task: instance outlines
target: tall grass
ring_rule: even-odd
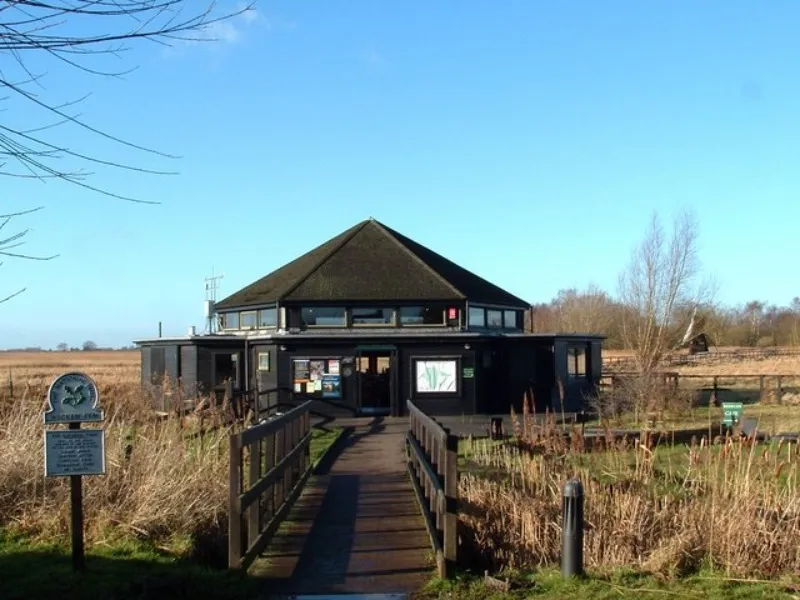
[[[500,445],[476,440],[467,447],[468,472],[462,475],[460,486],[465,541],[483,566],[496,569],[549,566],[559,562],[561,538],[561,492],[564,482],[574,475],[583,482],[585,493],[585,561],[590,568],[634,567],[670,576],[684,575],[709,566],[732,575],[769,577],[800,573],[800,502],[798,487],[799,462],[797,444],[780,443],[766,446],[729,438],[710,446],[704,440],[689,446],[656,446],[646,436],[634,444],[610,443],[606,452],[584,452],[576,437],[569,439],[551,425],[538,425],[525,415],[516,427],[517,445]]]
[[[227,527],[228,460],[227,429],[223,427],[207,432],[201,437],[187,435],[185,419],[171,417],[157,422],[151,418],[150,401],[132,386],[98,381],[106,410],[106,475],[84,477],[84,505],[87,543],[100,543],[116,536],[132,536],[158,545],[174,547],[177,541],[194,546],[222,535]],[[42,415],[44,404],[41,389],[0,402],[0,527],[17,530],[30,536],[66,536],[69,532],[69,478],[44,478],[43,424]]]

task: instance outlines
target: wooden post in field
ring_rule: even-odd
[[[782,405],[782,377],[783,376],[779,375],[777,376],[776,393],[777,395],[776,400],[778,405]]]

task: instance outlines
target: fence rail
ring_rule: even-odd
[[[748,360],[763,360],[783,356],[800,356],[800,348],[790,347],[777,347],[775,348],[744,348],[729,350],[716,350],[708,352],[693,354],[672,354],[666,357],[663,362],[664,366],[673,366],[703,364],[711,364],[725,362]],[[602,360],[604,368],[614,368],[634,365],[634,359],[629,356],[604,356]]]
[[[749,391],[758,393],[759,401],[773,400],[781,405],[785,393],[800,392],[800,375],[776,374],[686,374],[673,371],[663,371],[656,374],[661,378],[662,383],[668,384],[674,388],[690,389],[699,392],[711,392],[714,398],[718,397],[720,392],[738,391],[743,392]],[[601,375],[599,388],[613,391],[622,385],[626,378],[634,378],[638,375],[634,372],[609,372]]]
[[[407,466],[431,539],[431,543],[436,556],[439,577],[446,578],[448,573],[457,562],[458,491],[457,443],[459,439],[408,400],[409,428],[406,435]]]
[[[230,436],[229,541],[229,569],[246,569],[267,545],[301,491],[312,470],[310,451],[311,432],[310,409],[311,401],[301,405],[280,416]]]

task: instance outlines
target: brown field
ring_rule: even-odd
[[[20,395],[41,396],[57,376],[69,371],[83,371],[96,381],[101,392],[132,392],[139,387],[140,377],[140,353],[136,351],[98,351],[96,352],[0,352],[0,399],[12,389],[15,397]]]

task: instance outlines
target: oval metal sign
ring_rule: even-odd
[[[98,422],[104,419],[103,411],[99,407],[99,396],[97,387],[92,378],[82,372],[70,372],[57,377],[50,386],[48,394],[48,408],[44,414],[44,423],[65,423]]]

